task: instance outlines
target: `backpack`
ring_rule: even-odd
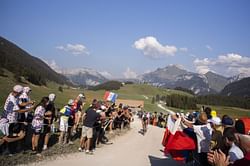
[[[71,108],[70,108],[66,106],[64,107],[60,110],[60,113],[64,116],[70,116],[71,114]]]

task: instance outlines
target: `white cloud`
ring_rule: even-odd
[[[180,51],[184,52],[188,52],[188,48],[184,47],[183,48],[179,48]]]
[[[218,73],[222,73],[228,76],[236,75],[241,73],[246,74],[250,73],[250,58],[248,57],[244,57],[238,54],[231,53],[226,55],[221,55],[216,58],[213,58],[195,59],[194,64],[196,68],[197,72],[202,73],[209,71],[213,71],[210,69],[212,69],[218,72]]]
[[[114,78],[112,74],[106,71],[100,71],[99,73],[106,78],[110,79]]]
[[[192,54],[189,54],[190,57],[196,58],[196,55]]]
[[[210,51],[212,51],[214,49],[209,45],[204,46]]]
[[[55,60],[48,61],[43,59],[42,59],[50,68],[59,73],[61,73],[61,69],[57,64],[55,61]]]
[[[137,76],[136,72],[132,71],[128,66],[126,70],[123,74],[126,79],[132,78],[136,78]]]
[[[57,46],[56,49],[65,51],[77,56],[77,55],[81,55],[86,54],[84,55],[89,55],[89,53],[87,49],[84,45],[80,44],[68,44],[65,46]]]
[[[162,56],[174,56],[177,51],[177,48],[174,46],[170,46],[166,45],[164,46],[160,43],[158,42],[156,38],[152,36],[147,36],[149,37],[142,38],[134,42],[133,47],[135,47],[137,49],[142,51],[144,55],[153,58],[158,58]]]
[[[146,70],[142,73],[145,74],[153,72],[153,70],[148,70],[150,69]]]
[[[197,66],[196,68],[197,72],[201,74],[205,74],[210,71],[211,71],[209,67],[207,66]]]

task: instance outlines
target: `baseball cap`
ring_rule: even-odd
[[[218,117],[212,117],[212,119],[210,119],[207,121],[216,125],[221,125],[221,119]]]
[[[13,87],[13,91],[19,93],[21,93],[23,90],[23,86],[19,85],[16,85]]]
[[[234,123],[232,118],[228,116],[224,117],[222,120],[222,124],[225,125],[232,126]]]
[[[69,99],[68,104],[70,106],[72,106],[74,102],[74,100],[73,99]]]

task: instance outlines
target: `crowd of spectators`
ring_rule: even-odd
[[[172,123],[175,130],[171,130],[171,127],[167,126],[163,141],[162,142],[165,147],[165,151],[166,155],[170,154],[174,158],[184,163],[193,163],[193,165],[210,166],[208,165],[223,166],[229,166],[227,165],[237,166],[250,165],[250,131],[249,124],[246,120],[250,118],[234,119],[227,115],[221,116],[223,117],[218,116],[216,112],[211,110],[212,109],[208,107],[204,108],[199,112],[188,113],[185,115],[182,113],[176,113],[169,115],[168,120],[168,124]],[[191,145],[192,142],[194,142],[194,148],[183,148],[188,147],[187,144]],[[175,134],[180,130],[183,134]],[[187,137],[191,141],[185,141]],[[172,137],[175,139],[170,139]],[[176,146],[178,142],[178,147]],[[174,136],[171,136],[172,133]]]
[[[23,87],[20,85],[16,85],[5,101],[4,109],[0,121],[0,153],[5,154],[12,155],[16,153],[31,151],[31,154],[41,155],[41,152],[46,150],[52,146],[51,142],[52,140],[51,135],[58,136],[58,144],[63,146],[66,144],[74,144],[79,135],[80,146],[78,150],[87,154],[92,154],[97,146],[101,143],[106,144],[110,143],[105,134],[107,131],[112,134],[115,129],[121,130],[126,127],[130,128],[130,122],[133,121],[131,109],[127,106],[122,104],[118,106],[113,103],[94,99],[89,107],[85,111],[83,108],[86,99],[84,95],[80,94],[74,99],[69,99],[68,103],[62,108],[55,108],[56,95],[52,93],[42,98],[38,104],[29,98],[32,91],[30,87]]]

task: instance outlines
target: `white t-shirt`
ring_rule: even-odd
[[[233,143],[229,151],[229,157],[230,155],[229,161],[231,162],[235,162],[237,160],[244,158],[244,155],[241,149]]]
[[[19,100],[19,104],[23,103],[24,102],[29,102],[30,101],[30,97],[27,95],[28,94],[24,92],[20,95]],[[28,108],[32,105],[28,105],[30,106],[26,106],[26,108]]]
[[[193,125],[194,131],[196,133],[198,148],[198,153],[205,152],[209,152],[210,143],[212,135],[212,129],[210,124],[209,123],[205,125]]]

